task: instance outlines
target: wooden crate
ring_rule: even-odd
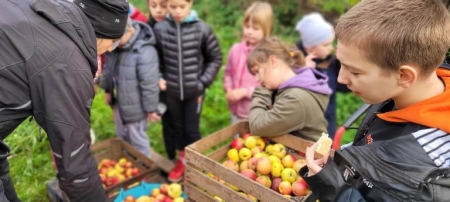
[[[174,167],[174,163],[151,150],[152,155],[151,159],[143,154],[126,142],[118,138],[112,138],[107,140],[101,141],[91,145],[91,151],[93,152],[96,162],[99,163],[105,158],[117,161],[121,158],[125,158],[133,164],[133,166],[139,169],[140,174],[115,185],[105,188],[105,191],[110,201],[114,200],[121,188],[126,189],[144,180],[148,182],[166,182],[165,178],[161,176],[161,171],[168,173]],[[67,202],[69,201],[58,187],[53,185],[50,189],[47,185],[49,197],[51,199],[56,198],[51,202]]]
[[[215,195],[227,202],[233,202],[237,201],[242,202],[246,201],[250,202],[251,200],[214,179],[208,176],[205,172],[211,173],[230,184],[235,186],[244,192],[253,196],[263,202],[288,202],[297,201],[306,202],[315,201],[314,197],[310,195],[303,197],[293,197],[289,199],[274,191],[252,180],[245,177],[230,169],[225,167],[219,162],[226,158],[227,152],[230,148],[229,144],[234,135],[239,134],[241,135],[249,133],[248,121],[241,121],[231,126],[221,130],[190,145],[185,149],[186,153],[186,159],[187,163],[185,177],[187,182],[183,186],[190,201],[203,202],[217,201],[211,195]],[[314,143],[288,134],[270,138],[271,141],[280,143],[291,149],[304,153],[306,152],[306,148]]]

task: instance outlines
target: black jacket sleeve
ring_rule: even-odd
[[[58,178],[61,188],[67,195],[71,201],[98,202],[106,201],[106,197],[98,171],[96,162],[93,154],[90,149],[91,142],[90,133],[90,110],[94,96],[93,82],[92,75],[90,68],[83,58],[76,57],[69,61],[63,59],[57,60],[51,65],[36,75],[30,78],[29,81],[32,103],[35,118],[37,123],[46,131],[57,167],[58,171]]]
[[[308,171],[309,171],[307,166],[304,166],[299,172],[299,173],[307,183],[315,196],[322,202],[364,202],[365,200],[358,191],[345,182],[342,175],[335,162],[330,158],[320,172],[310,177],[307,176]]]
[[[204,57],[205,59],[205,67],[203,72],[199,79],[203,85],[201,90],[203,90],[212,84],[222,64],[222,55],[218,41],[215,35],[212,30],[209,26],[202,22],[202,32],[204,33],[205,37],[202,43]]]

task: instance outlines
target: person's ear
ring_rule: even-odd
[[[273,55],[270,55],[268,60],[271,66],[273,67],[277,66],[275,65],[277,61],[277,57]]]
[[[413,67],[408,65],[401,65],[399,69],[399,73],[397,77],[398,83],[399,86],[403,88],[408,88],[412,85],[417,81],[418,74],[417,70]]]

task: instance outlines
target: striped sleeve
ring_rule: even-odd
[[[440,168],[446,168],[450,167],[450,134],[441,130],[434,128],[428,128],[430,129],[425,129],[417,131],[412,134],[428,155],[436,165]]]

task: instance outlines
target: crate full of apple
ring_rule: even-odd
[[[305,160],[287,152],[286,147],[282,144],[278,143],[272,144],[266,144],[269,142],[263,138],[247,134],[242,137],[234,138],[227,153],[227,158],[223,163],[224,166],[233,170],[248,178],[287,197],[294,196],[306,196],[309,192],[307,184],[298,174],[299,170],[305,165]]]
[[[101,161],[98,166],[99,174],[101,178],[102,182],[102,183],[105,188],[110,186],[115,185],[126,180],[139,175],[140,173],[139,169],[133,166],[133,164],[125,158],[122,158],[117,161],[110,159],[106,158]]]
[[[164,183],[161,184],[157,183],[150,183],[142,182],[139,186],[126,190],[121,190],[118,196],[113,202],[184,202],[186,197],[182,189],[182,185],[175,183],[168,184]]]
[[[278,202],[299,201],[303,202],[316,201],[310,191],[306,183],[298,174],[299,169],[305,165],[305,160],[297,153],[305,153],[307,147],[314,143],[289,134],[267,138],[252,136],[249,132],[247,121],[242,121],[216,132],[186,147],[186,158],[187,164],[185,177],[188,181],[184,185],[185,191],[189,198],[195,201],[257,201]],[[236,134],[240,134],[238,138],[233,138]]]
[[[160,175],[160,167],[153,161],[143,154],[138,151],[132,146],[126,142],[118,138],[111,138],[94,144],[90,147],[98,164],[99,175],[100,175],[106,193],[109,199],[114,199],[122,188],[127,189],[136,186],[143,180],[148,182],[159,183],[163,181]]]

